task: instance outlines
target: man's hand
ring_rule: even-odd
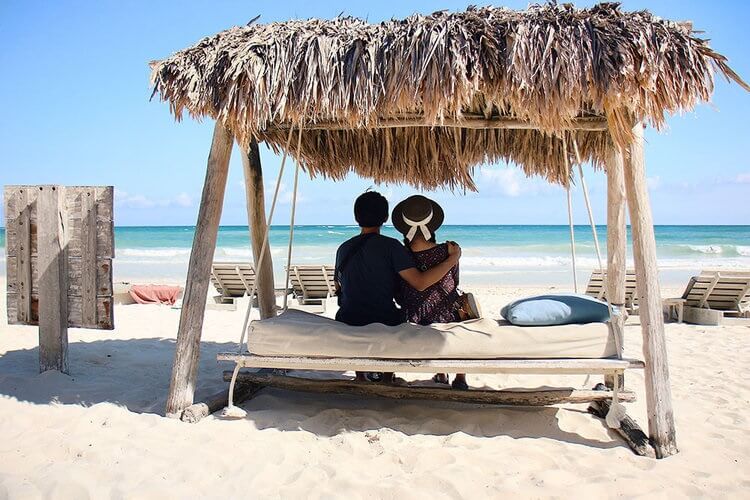
[[[447,259],[434,267],[425,271],[420,271],[414,267],[400,271],[399,274],[403,280],[407,282],[411,287],[419,291],[423,291],[437,282],[451,270],[451,268],[457,264],[461,255],[461,248],[456,242],[447,241],[449,255]]]
[[[461,248],[456,242],[452,241],[447,241],[448,252],[449,256],[453,257],[457,262],[460,258],[462,253]]]

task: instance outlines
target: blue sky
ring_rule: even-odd
[[[213,123],[188,120],[175,124],[166,104],[150,100],[148,61],[166,56],[222,29],[243,24],[260,13],[260,22],[311,17],[332,17],[344,12],[374,21],[443,9],[462,10],[468,3],[448,0],[435,1],[321,2],[297,1],[210,1],[152,2],[140,1],[44,2],[4,0],[0,3],[0,112],[0,184],[114,185],[117,191],[116,225],[191,225],[195,222]],[[750,158],[748,154],[750,95],[737,86],[718,79],[713,102],[689,114],[671,118],[669,129],[661,133],[648,130],[646,156],[656,224],[750,224]],[[565,191],[536,180],[526,180],[514,166],[491,165],[476,172],[480,193],[433,193],[446,209],[447,224],[566,224]],[[714,48],[729,57],[732,67],[746,79],[750,80],[750,54],[745,44],[750,13],[750,1],[630,1],[622,2],[627,10],[647,8],[661,17],[693,21],[696,29],[705,30]],[[373,183],[353,177],[338,183],[303,178],[297,222],[304,224],[350,224],[352,199]],[[246,223],[241,163],[236,149],[232,159],[222,224]],[[589,171],[587,176],[598,222],[605,222],[604,176]],[[262,153],[266,183],[275,179],[280,159],[265,149]],[[393,202],[414,192],[409,186],[379,186]],[[288,222],[290,173],[277,217],[275,223]],[[576,223],[587,223],[582,194],[577,191],[574,202]],[[513,0],[502,5],[524,9],[526,2]]]

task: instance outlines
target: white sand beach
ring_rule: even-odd
[[[705,327],[671,323],[666,327],[679,454],[660,461],[635,456],[625,443],[580,405],[535,409],[369,399],[314,395],[266,389],[241,406],[249,412],[244,420],[224,420],[214,415],[192,425],[163,417],[180,311],[164,306],[117,305],[114,331],[70,329],[70,376],[54,372],[37,373],[37,329],[7,325],[2,291],[0,335],[0,498],[174,498],[183,497],[386,498],[438,498],[499,497],[507,493],[526,498],[577,496],[585,498],[618,497],[678,498],[699,496],[740,498],[750,489],[750,389],[749,326]],[[225,386],[215,354],[236,346],[244,307],[234,311],[206,311],[197,398],[216,392]],[[542,376],[469,376],[469,385],[499,387],[583,385],[584,377]],[[500,306],[511,299],[547,290],[505,286],[474,288],[487,315],[498,317]],[[643,374],[629,371],[625,383],[640,396],[627,411],[646,428]],[[626,353],[640,357],[641,336],[637,317],[632,317],[626,330]],[[664,290],[665,297],[678,291]]]

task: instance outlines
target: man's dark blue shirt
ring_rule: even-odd
[[[357,236],[345,242],[339,247],[336,257],[336,272],[340,287],[338,300],[340,308],[335,319],[356,327],[374,323],[381,323],[393,326],[405,322],[404,313],[393,303],[399,280],[399,272],[416,266],[411,254],[398,240],[378,234],[366,234]],[[340,269],[341,261],[346,258],[345,268]],[[351,257],[345,258],[353,249],[354,253]]]

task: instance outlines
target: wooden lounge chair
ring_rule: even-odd
[[[216,262],[212,263],[211,280],[219,295],[217,302],[222,303],[233,303],[237,297],[242,297],[251,293],[253,285],[255,281],[255,272],[253,267],[250,263],[227,262]]]
[[[750,270],[703,270],[700,275],[691,278],[681,298],[685,300],[683,316],[686,322],[704,325],[720,325],[725,316],[750,318]]]
[[[606,300],[606,291],[607,287],[606,282],[607,271],[594,270],[591,275],[585,294],[596,298],[600,300]],[[626,280],[625,305],[629,313],[634,313],[637,307],[636,278],[635,270],[629,268],[626,272]]]
[[[294,295],[298,300],[300,304],[320,304],[324,302],[326,298],[333,296],[335,293],[334,278],[334,267],[329,265],[291,265],[290,280]]]

